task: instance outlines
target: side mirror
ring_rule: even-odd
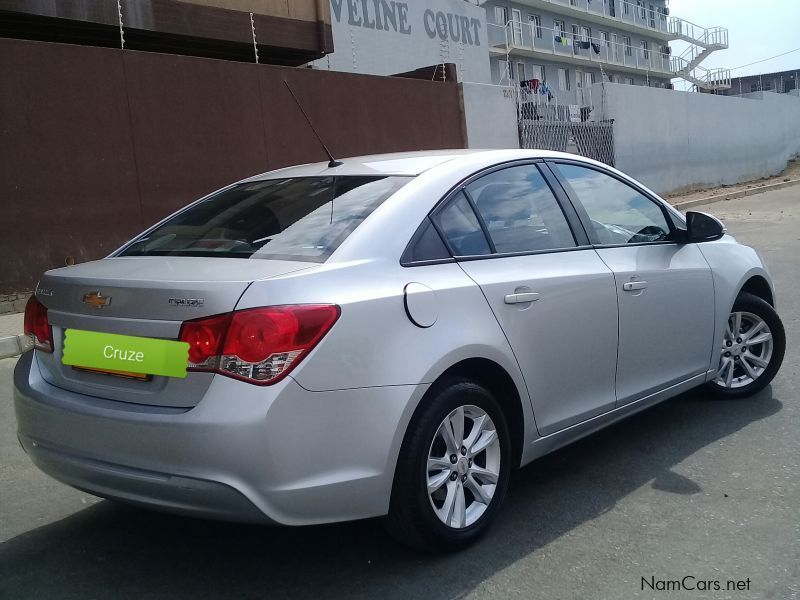
[[[706,213],[689,211],[686,215],[687,230],[686,237],[688,243],[698,243],[712,241],[720,239],[727,231],[723,223],[715,217]]]

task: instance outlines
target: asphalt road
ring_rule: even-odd
[[[751,400],[714,402],[698,391],[678,397],[538,461],[516,473],[502,515],[488,536],[472,548],[451,556],[420,556],[395,545],[375,521],[297,529],[244,526],[191,520],[119,506],[67,488],[35,470],[17,445],[11,399],[12,360],[0,361],[0,598],[382,598],[669,598],[755,598],[800,600],[800,418],[798,365],[800,338],[800,210],[797,187],[707,207],[725,220],[732,234],[760,250],[777,281],[779,309],[788,333],[788,349],[783,368],[772,385]],[[641,582],[680,579],[688,576],[701,580],[741,580],[744,590],[675,592],[651,590]]]

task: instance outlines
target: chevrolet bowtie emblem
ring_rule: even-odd
[[[83,302],[93,308],[98,309],[104,308],[110,305],[112,298],[108,296],[104,296],[98,291],[88,293],[83,296]]]

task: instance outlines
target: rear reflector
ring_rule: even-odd
[[[52,353],[54,345],[53,340],[52,329],[49,323],[47,315],[47,308],[42,304],[32,295],[29,299],[26,305],[24,317],[24,333],[33,336],[34,346],[36,349],[44,352]]]
[[[340,315],[340,308],[335,305],[286,305],[250,309],[184,322],[180,332],[180,340],[189,343],[189,371],[209,371],[261,385],[267,385],[275,383],[287,375],[314,347],[331,328]]]

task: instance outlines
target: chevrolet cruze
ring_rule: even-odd
[[[390,533],[421,549],[452,549],[472,541],[489,527],[504,498],[512,469],[635,412],[699,385],[721,397],[748,396],[767,386],[781,364],[786,343],[770,277],[755,250],[737,243],[714,217],[700,213],[681,214],[649,190],[618,171],[583,157],[540,151],[444,151],[373,156],[281,169],[235,183],[191,204],[138,236],[105,259],[46,272],[26,309],[25,326],[36,346],[19,360],[14,377],[19,440],[35,464],[56,479],[101,497],[196,516],[296,526],[383,516]]]

